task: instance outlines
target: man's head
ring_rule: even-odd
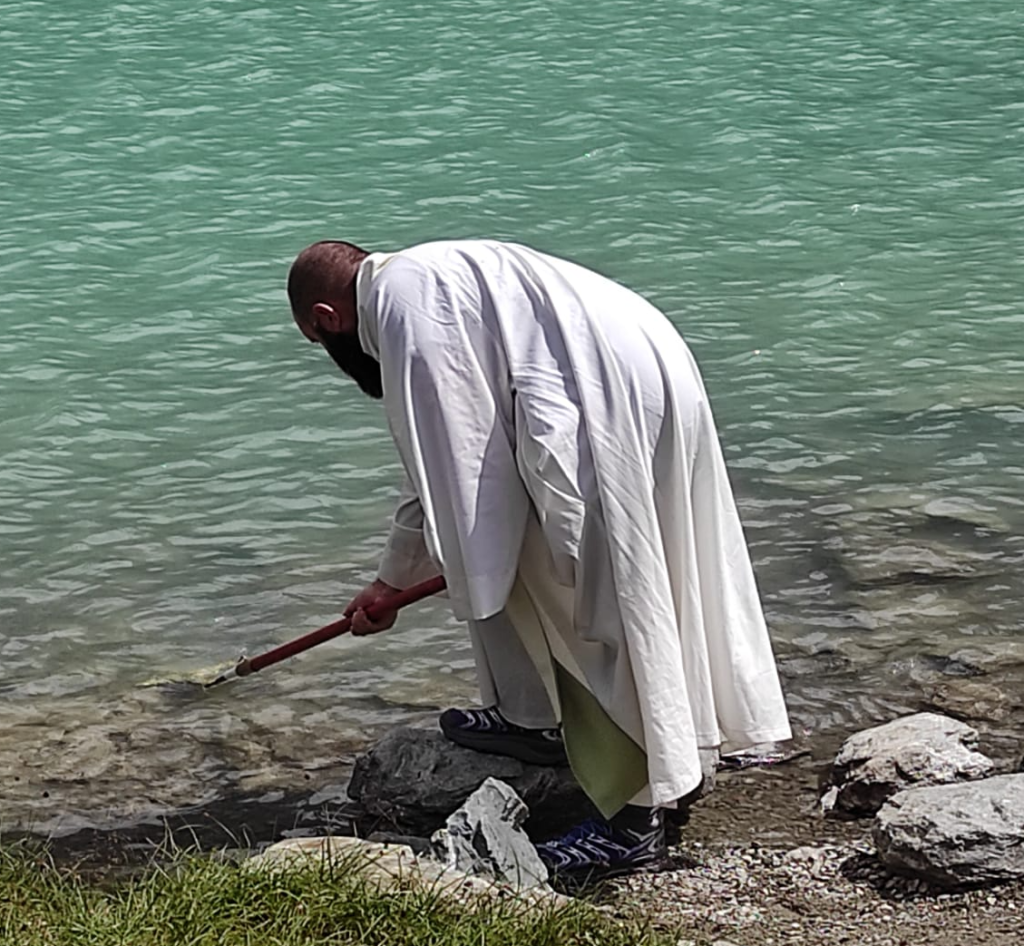
[[[366,394],[379,400],[383,395],[380,363],[362,350],[358,336],[358,315],[356,303],[356,276],[360,265],[369,253],[353,244],[340,241],[322,241],[309,246],[299,253],[289,271],[287,288],[294,320],[308,341],[322,345],[341,369],[353,379]]]

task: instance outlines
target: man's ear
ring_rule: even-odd
[[[330,333],[336,334],[342,331],[341,317],[337,310],[329,304],[324,302],[317,302],[312,306],[311,311],[316,327]]]

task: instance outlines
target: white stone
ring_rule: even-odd
[[[884,802],[898,792],[914,786],[937,785],[985,778],[993,772],[994,763],[988,757],[976,751],[978,732],[964,723],[935,713],[918,713],[853,735],[844,743],[833,764],[830,780],[832,785],[821,800],[824,811],[850,815],[871,815],[878,811]]]
[[[521,826],[529,814],[529,809],[510,786],[493,778],[487,778],[462,806],[447,819],[446,826],[434,835],[435,849],[448,866],[476,875],[483,874],[508,883],[517,888],[530,888],[545,884],[548,879],[548,872],[532,843]]]
[[[546,887],[518,890],[481,876],[471,876],[432,859],[419,857],[408,847],[401,845],[386,845],[348,837],[325,836],[284,840],[275,844],[244,862],[247,870],[299,870],[322,869],[326,866],[359,876],[360,880],[379,893],[411,888],[428,890],[461,902],[468,902],[482,897],[515,900],[527,905],[565,905],[571,901]]]

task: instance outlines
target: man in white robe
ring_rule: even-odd
[[[444,574],[454,613],[469,623],[485,708],[447,711],[441,729],[457,743],[542,763],[568,759],[578,780],[604,816],[538,848],[554,871],[616,872],[649,866],[664,856],[663,810],[701,783],[700,748],[731,750],[790,738],[787,714],[748,553],[704,386],[691,353],[668,319],[640,296],[601,275],[520,245],[488,241],[435,242],[392,253],[368,253],[351,244],[326,240],[302,251],[288,275],[293,317],[308,340],[321,344],[367,394],[381,399],[407,477],[377,580],[348,605],[355,634],[384,630],[394,619],[373,623],[364,612],[369,603],[432,575]]]

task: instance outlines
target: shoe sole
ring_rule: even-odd
[[[568,762],[563,745],[554,744],[549,748],[545,746],[539,746],[532,740],[518,739],[513,735],[497,735],[481,733],[469,733],[441,725],[442,733],[453,743],[475,751],[514,758],[525,763],[543,766],[553,766],[566,765]]]
[[[632,875],[653,874],[673,870],[675,866],[667,854],[656,859],[639,864],[627,865],[616,865],[605,867],[578,868],[573,870],[551,871],[549,882],[556,891],[569,895],[578,894],[602,882]]]

